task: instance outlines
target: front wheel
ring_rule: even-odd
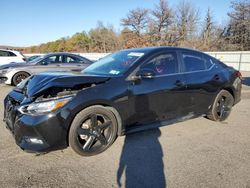
[[[115,115],[111,111],[106,108],[102,106],[93,106],[85,109],[78,113],[74,119],[71,126],[69,133],[69,145],[74,151],[80,155],[85,156],[90,156],[98,154],[106,150],[113,143],[116,138],[117,134],[117,121]]]
[[[231,112],[233,104],[234,104],[234,99],[230,92],[229,92],[225,90],[221,90],[217,95],[210,111],[208,115],[207,116],[208,119],[215,121],[223,121],[227,119]]]
[[[30,74],[26,72],[20,72],[16,73],[13,77],[12,82],[14,86],[16,86],[22,81],[28,77],[30,76]]]

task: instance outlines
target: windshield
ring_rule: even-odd
[[[39,57],[40,56],[36,55],[34,56],[29,57],[25,60],[28,62],[29,62]]]
[[[36,63],[43,59],[45,57],[43,56],[39,56],[29,61],[26,62],[28,63]]]
[[[121,75],[127,71],[138,59],[144,55],[145,54],[141,52],[131,51],[121,51],[107,56],[101,59],[89,66],[81,72],[88,74],[105,75],[111,75],[115,76],[117,75]]]

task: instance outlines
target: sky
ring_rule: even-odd
[[[0,3],[0,16],[1,20],[0,25],[0,45],[9,45],[22,47],[27,46],[36,45],[65,37],[70,36],[77,32],[88,31],[92,28],[96,27],[98,21],[102,21],[105,24],[113,25],[118,31],[121,30],[120,22],[121,18],[125,18],[130,9],[141,8],[154,8],[159,1],[160,0],[88,0],[7,0],[9,1],[2,0]],[[227,20],[227,13],[230,9],[230,4],[231,0],[217,0],[216,2],[212,0],[189,0],[195,7],[199,9],[202,19],[204,16],[208,7],[212,10],[214,20],[219,24],[224,24]],[[172,7],[176,7],[181,0],[168,0],[169,5]]]

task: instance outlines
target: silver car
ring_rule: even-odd
[[[0,66],[0,77],[3,83],[3,79],[5,83],[6,84],[16,85],[26,78],[34,74],[47,71],[80,71],[87,67],[89,65],[93,62],[81,56],[73,54],[67,53],[53,53],[42,56],[40,56],[36,58],[31,61],[24,63],[25,62],[19,63],[12,63]]]

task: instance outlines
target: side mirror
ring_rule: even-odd
[[[147,69],[141,69],[143,70],[139,70],[136,74],[136,77],[140,79],[152,79],[155,75],[154,71]]]

